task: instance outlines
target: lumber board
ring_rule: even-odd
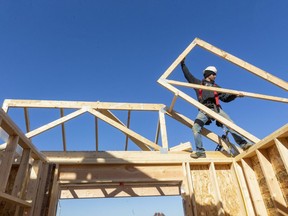
[[[239,185],[240,186],[240,190],[242,195],[242,201],[243,201],[246,213],[246,215],[256,216],[255,215],[254,210],[251,198],[249,192],[249,190],[246,183],[244,173],[242,168],[240,164],[239,163],[234,161],[232,165],[233,168]]]
[[[195,42],[196,43],[198,47],[199,46],[224,59],[240,67],[265,80],[287,91],[288,91],[288,83],[285,81],[261,69],[249,63],[222,50],[196,37]]]
[[[65,151],[67,150],[66,139],[66,134],[64,121],[61,125],[62,139],[63,146],[63,150]],[[63,118],[64,116],[64,110],[62,107],[60,110],[60,117]]]
[[[250,159],[241,159],[241,163],[249,189],[251,196],[252,194],[253,205],[255,209],[256,213],[256,215],[268,215],[263,199],[261,193],[260,188],[258,184],[256,175],[251,164]]]
[[[128,183],[118,183],[118,185],[113,185],[109,186],[105,185],[103,186],[100,184],[96,184],[92,186],[88,185],[84,187],[78,186],[61,186],[61,190],[60,199],[66,199],[97,198],[106,198],[127,197],[132,197],[155,196],[175,196],[179,195],[180,190],[179,189],[179,185],[175,185],[163,184],[159,183],[152,185],[143,183],[142,185],[138,184],[139,185],[132,185]]]
[[[5,151],[5,153],[2,158],[1,164],[0,165],[0,169],[2,173],[0,176],[0,192],[5,192],[6,187],[8,182],[9,176],[11,169],[17,145],[18,144],[19,136],[11,136],[10,134],[8,141]]]
[[[62,125],[63,123],[68,121],[74,118],[87,112],[87,109],[83,108],[81,109],[76,111],[58,119],[51,122],[36,129],[27,133],[26,132],[26,137],[31,138],[42,133],[55,127],[61,124]]]
[[[261,168],[267,183],[271,198],[274,204],[274,207],[278,210],[276,211],[281,212],[286,209],[286,213],[287,211],[287,206],[284,198],[274,170],[272,166],[272,162],[266,150],[256,150],[256,152]]]
[[[168,68],[159,79],[158,81],[159,83],[159,80],[166,79],[173,71],[179,64],[190,52],[196,45],[197,40],[195,38],[188,46],[176,59]]]
[[[223,88],[208,86],[201,85],[189,83],[187,83],[171,80],[167,80],[167,83],[174,85],[187,87],[195,89],[201,89],[209,91],[214,91],[218,92],[231,94],[238,95],[242,95],[246,97],[248,97],[266,100],[277,102],[288,103],[288,99],[286,98],[279,97],[267,95],[260,94],[256,93],[252,93],[243,91],[233,90]]]
[[[46,151],[42,152],[44,153],[50,163],[69,164],[127,164],[176,164],[184,162],[188,162],[198,164],[206,164],[211,162],[227,164],[232,163],[234,159],[222,152],[216,151],[207,151],[205,155],[208,157],[195,160],[190,157],[190,153],[184,152],[169,152],[166,154],[162,154],[158,151],[153,151],[149,152],[145,151],[111,151],[97,152],[89,151],[73,152],[69,151],[65,152],[49,151],[51,152]]]
[[[76,109],[80,109],[84,107],[90,107],[93,109],[98,109],[121,110],[125,110],[154,111],[158,111],[165,105],[163,104],[140,103],[132,103],[120,102],[116,103],[110,102],[101,102],[97,101],[97,102],[75,101],[65,101],[43,100],[23,100],[7,99],[3,101],[3,106],[8,107],[20,107],[25,108],[23,107],[34,108],[51,108]]]
[[[167,150],[168,152],[168,140],[166,126],[165,117],[165,113],[164,109],[161,109],[159,112],[159,116],[160,128],[161,134],[162,148]]]
[[[10,118],[1,108],[0,111],[0,118],[2,118],[1,127],[10,135],[18,135],[19,137],[19,146],[20,144],[22,148],[27,148],[31,149],[32,153],[32,157],[35,159],[40,159],[43,161],[45,161],[46,160],[42,153],[37,150],[37,149],[31,142],[21,131],[18,127]]]
[[[283,125],[285,126],[280,127],[280,128],[264,138],[257,143],[255,144],[246,151],[241,153],[235,157],[235,160],[238,161],[242,159],[243,158],[248,158],[254,156],[255,154],[256,149],[264,149],[269,147],[270,146],[275,144],[274,141],[275,138],[280,138],[287,134],[288,132],[288,124]]]
[[[0,192],[0,199],[4,201],[6,201],[10,203],[15,203],[13,204],[19,205],[21,206],[30,208],[31,207],[31,203],[19,198],[13,196],[5,193],[4,192]]]
[[[131,130],[119,123],[115,121],[103,114],[97,111],[92,109],[88,109],[88,113],[89,112],[93,115],[106,122],[112,126],[129,135],[135,138],[135,139],[140,142],[134,143],[137,144],[142,150],[149,151],[151,150],[146,146],[148,146],[156,150],[160,150],[160,146],[157,145],[151,141],[144,137]],[[138,144],[142,143],[141,144],[141,145]]]
[[[179,90],[170,84],[163,80],[161,80],[160,83],[162,85],[169,90],[173,92],[179,92],[179,96],[189,103],[208,114],[210,116],[217,120],[223,124],[237,132],[253,142],[256,143],[260,141],[260,139],[249,133],[240,127],[228,120],[221,116],[217,113],[208,108],[204,105],[199,102],[183,92]]]

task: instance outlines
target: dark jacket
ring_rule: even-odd
[[[181,63],[182,70],[186,79],[189,83],[197,84],[201,84],[206,86],[221,87],[219,86],[213,82],[210,82],[204,79],[202,81],[193,76],[189,71],[189,70],[185,64],[186,63]],[[202,95],[203,96],[199,97],[199,89],[195,89],[196,94],[199,102],[209,107],[211,107],[211,105],[216,105],[215,96],[213,91],[202,90]],[[238,96],[234,95],[225,93],[218,93],[219,99],[224,102],[229,102],[235,99]]]

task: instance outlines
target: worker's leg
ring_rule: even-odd
[[[203,147],[201,131],[203,127],[208,120],[208,117],[201,111],[199,111],[196,117],[196,119],[192,128],[192,130],[194,137],[196,148],[196,152],[203,152],[206,150]]]
[[[247,141],[239,134],[233,130],[227,127],[228,130],[232,135],[236,143],[242,147],[242,145],[247,143]],[[218,114],[225,118],[231,122],[233,123],[232,119],[231,119],[227,113],[225,113],[220,107],[219,112]]]

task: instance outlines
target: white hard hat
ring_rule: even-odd
[[[204,75],[205,71],[211,71],[215,73],[217,73],[217,70],[215,66],[209,66],[206,68],[205,69],[203,72]]]

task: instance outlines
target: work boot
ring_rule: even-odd
[[[195,159],[202,158],[206,158],[206,153],[204,152],[192,152],[190,155],[190,157]]]
[[[247,143],[246,141],[239,146],[244,150],[248,150],[252,145],[251,143]]]

